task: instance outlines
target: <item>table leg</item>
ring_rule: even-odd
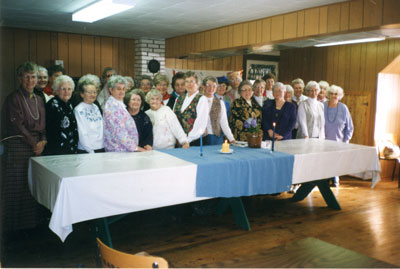
[[[229,208],[227,207],[231,207],[232,211],[236,224],[246,230],[251,230],[251,229],[247,216],[241,197],[233,197],[231,198],[221,198],[217,208],[217,214],[221,215]]]
[[[324,199],[328,206],[329,207],[335,209],[340,210],[341,208],[336,198],[331,190],[329,184],[329,180],[331,179],[322,179],[324,180],[320,180],[312,182],[302,183],[300,187],[292,198],[291,200],[294,202],[300,201],[306,198],[310,192],[314,189],[315,186],[319,186],[318,187]]]
[[[107,218],[101,218],[99,219],[93,220],[92,225],[95,238],[98,237],[102,240],[101,241],[111,248],[113,248],[112,241],[109,229],[109,223]]]

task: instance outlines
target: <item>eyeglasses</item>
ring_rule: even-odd
[[[206,87],[210,87],[215,88],[217,87],[216,84],[206,84]]]
[[[109,78],[113,76],[115,74],[107,74],[106,77]]]
[[[24,79],[29,80],[33,80],[37,79],[37,76],[35,75],[30,75],[26,74],[21,77]]]

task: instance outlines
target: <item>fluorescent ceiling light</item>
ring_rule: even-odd
[[[331,46],[348,44],[363,43],[369,42],[380,41],[385,40],[385,37],[377,37],[375,38],[367,38],[350,40],[344,41],[340,41],[336,42],[324,43],[315,45],[313,46],[317,47]]]
[[[101,0],[82,9],[72,14],[72,21],[78,21],[91,23],[98,20],[111,16],[129,9],[135,7],[135,1],[129,0]]]

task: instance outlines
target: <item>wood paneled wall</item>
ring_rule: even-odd
[[[290,83],[294,78],[301,77],[306,82],[310,80],[325,80],[332,84],[338,85],[343,88],[345,93],[358,92],[367,92],[371,94],[372,98],[369,136],[367,144],[374,145],[374,129],[377,81],[379,72],[395,58],[400,52],[400,39],[391,39],[386,41],[349,45],[318,48],[310,47],[312,48],[285,50],[281,51],[280,65],[279,72],[281,81],[285,83]]]
[[[323,6],[265,18],[226,26],[201,32],[174,37],[166,40],[166,54],[167,58],[177,58],[194,53],[262,45],[269,44],[325,34],[333,34],[344,33],[350,31],[377,28],[380,26],[389,24],[400,23],[400,1],[396,0],[352,0],[352,1]]]
[[[243,69],[243,55],[234,56],[219,58],[206,58],[184,59],[170,58],[166,58],[166,67],[169,68],[183,69],[194,70],[229,70],[234,71]]]
[[[115,67],[120,74],[134,76],[134,39],[128,39],[86,35],[30,30],[0,27],[0,55],[1,59],[0,72],[0,103],[1,109],[7,95],[17,88],[16,72],[15,69],[23,62],[28,60],[33,61],[42,66],[47,67],[53,64],[55,60],[63,60],[65,69],[67,74],[72,77],[79,77],[85,74],[91,73],[100,76],[105,67],[110,66]]]
[[[1,68],[0,72],[1,98],[1,105],[5,96],[15,89],[16,83],[15,69],[23,62],[29,60],[45,67],[52,65],[56,59],[64,61],[64,66],[67,74],[73,77],[79,77],[85,74],[90,73],[100,76],[104,67],[111,66],[117,69],[120,74],[134,76],[134,39],[128,39],[85,35],[20,29],[10,28],[0,28],[1,43]]]

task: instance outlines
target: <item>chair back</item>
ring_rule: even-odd
[[[99,249],[103,268],[168,268],[168,263],[165,259],[161,257],[132,254],[122,252],[111,248],[106,245],[98,238],[96,238]]]

